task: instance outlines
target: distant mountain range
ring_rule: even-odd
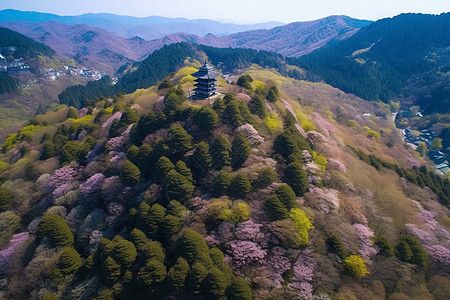
[[[346,16],[332,16],[318,20],[306,22],[297,22],[269,29],[261,29],[242,32],[224,36],[214,35],[210,33],[205,36],[194,35],[188,26],[182,29],[185,31],[171,34],[149,41],[136,36],[128,39],[117,35],[117,30],[112,32],[84,24],[63,24],[58,21],[67,21],[69,17],[60,17],[52,15],[12,11],[16,14],[8,14],[12,10],[0,11],[0,26],[10,28],[49,46],[62,56],[69,58],[73,58],[82,65],[112,74],[125,64],[145,59],[149,54],[165,45],[178,42],[189,42],[218,47],[247,48],[277,52],[287,56],[300,56],[311,52],[323,46],[332,39],[342,40],[352,35],[362,27],[372,22],[353,19]],[[29,14],[30,21],[17,20],[12,17],[17,14],[24,19]],[[81,22],[83,18],[71,17]],[[130,17],[131,25],[136,19]],[[211,28],[206,21],[205,28]],[[48,21],[52,17],[57,21]],[[167,22],[163,27],[171,25]],[[41,20],[45,22],[37,22]]]
[[[184,32],[201,36],[207,35],[209,33],[220,36],[245,31],[259,29],[267,29],[284,24],[280,22],[271,22],[248,25],[242,25],[230,23],[221,23],[216,21],[204,19],[169,18],[157,16],[153,16],[141,18],[129,16],[125,16],[103,13],[92,13],[75,16],[63,16],[52,14],[29,11],[23,11],[8,9],[0,11],[0,22],[23,21],[38,23],[53,21],[65,24],[84,24],[100,28],[109,31],[126,38],[131,38],[137,36],[147,40],[153,40],[173,33]]]

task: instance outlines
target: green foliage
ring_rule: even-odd
[[[199,128],[205,131],[209,132],[214,129],[214,127],[218,122],[219,119],[217,113],[212,109],[206,106],[202,106],[200,110],[197,113],[196,118],[196,122]]]
[[[233,179],[233,177],[231,173],[224,171],[220,171],[222,172],[219,172],[215,180],[213,185],[212,192],[213,197],[219,197],[227,194],[229,186],[230,186],[231,182]]]
[[[132,242],[128,241],[124,239],[120,236],[116,235],[112,241],[114,245],[114,253],[113,251],[114,256],[121,265],[125,267],[130,267],[134,262],[136,258],[137,254],[136,248],[135,247]]]
[[[415,237],[408,235],[401,237],[398,242],[396,246],[395,252],[397,257],[401,260],[407,262],[413,263],[422,268],[426,268],[428,261],[426,252]]]
[[[38,228],[37,235],[41,238],[47,235],[51,238],[55,245],[59,247],[64,247],[73,245],[74,241],[74,236],[66,222],[58,215],[53,215],[49,214],[43,216],[40,221]]]
[[[193,183],[194,183],[193,176],[192,172],[191,171],[182,160],[181,162],[181,160],[177,162],[175,166],[175,170],[182,175],[189,181]]]
[[[358,255],[351,255],[349,256],[343,260],[344,267],[347,274],[358,280],[359,280],[369,274],[369,270],[368,272],[366,265],[365,267],[365,260]]]
[[[105,279],[110,282],[114,282],[118,280],[120,276],[121,272],[121,265],[114,260],[111,256],[108,256],[103,262],[103,268]]]
[[[252,149],[248,142],[247,138],[241,133],[237,133],[233,141],[231,147],[231,164],[234,169],[238,169],[245,162],[252,152]]]
[[[221,265],[223,263],[224,255],[222,251],[220,249],[216,248],[211,248],[210,251],[210,256],[212,260],[214,265],[217,266]]]
[[[304,150],[312,151],[310,146],[303,136],[300,134],[296,128],[290,127],[277,137],[274,144],[274,148],[277,152],[283,156],[283,158],[290,162],[297,160],[301,161],[301,152]]]
[[[211,163],[213,168],[217,170],[220,170],[225,166],[230,164],[230,144],[227,137],[223,135],[217,135],[213,140],[209,149],[210,154],[212,161]]]
[[[213,267],[209,272],[205,279],[205,288],[204,290],[205,294],[205,298],[210,299],[219,299],[223,297],[227,288],[227,282],[224,274],[220,269]]]
[[[221,98],[219,98],[215,100],[212,107],[214,110],[219,116],[222,115],[223,111],[224,111],[226,106],[224,100]]]
[[[151,260],[155,260],[159,262],[163,263],[165,258],[164,250],[160,242],[154,241],[148,241],[142,248],[142,252],[147,261]]]
[[[279,100],[280,98],[280,94],[278,89],[275,85],[268,90],[267,96],[266,94],[266,99],[270,102],[275,102]]]
[[[119,127],[126,126],[130,124],[132,124],[138,121],[138,117],[136,112],[130,108],[128,107],[126,107],[123,111],[122,115],[120,119],[120,123]]]
[[[367,136],[372,137],[377,141],[381,140],[380,139],[380,134],[373,130],[368,130],[367,132]]]
[[[168,205],[167,208],[167,213],[178,217],[181,217],[182,215],[186,210],[184,206],[179,202],[175,200],[171,200]]]
[[[145,265],[140,268],[138,272],[137,277],[138,281],[142,284],[149,286],[160,283],[165,279],[167,274],[165,265],[159,261],[153,259],[146,261]]]
[[[6,74],[2,73],[0,73],[0,94],[8,93],[17,91],[18,89],[18,81],[16,80],[12,77]]]
[[[208,270],[202,263],[198,262],[194,262],[191,266],[188,273],[188,277],[186,280],[186,284],[188,291],[189,291],[195,295],[201,294],[200,293],[203,282],[208,274]]]
[[[140,179],[141,173],[138,167],[130,161],[126,160],[122,166],[121,169],[121,175],[123,182],[127,185],[132,186],[136,184]]]
[[[265,206],[266,210],[273,220],[280,220],[289,218],[289,212],[282,202],[280,200],[275,194],[271,194],[273,195],[268,196],[266,200],[265,201]]]
[[[131,231],[131,235],[133,243],[137,250],[141,250],[143,246],[147,243],[148,240],[144,232],[136,228],[135,228]]]
[[[67,119],[71,118],[73,119],[77,119],[79,117],[78,112],[76,108],[72,106],[70,106],[68,110],[67,117]]]
[[[187,179],[182,175],[175,170],[171,170],[167,175],[165,181],[165,187],[166,197],[169,202],[171,198],[181,202],[191,197],[194,187],[193,183]]]
[[[265,188],[274,182],[278,182],[279,178],[278,179],[278,174],[271,168],[270,167],[266,167],[266,168],[261,169],[259,173],[257,178],[253,181],[252,185],[254,189],[261,189]]]
[[[198,179],[203,178],[206,174],[211,165],[212,160],[209,151],[209,146],[206,142],[202,141],[196,145],[194,154],[190,157],[189,165],[192,171],[195,178]]]
[[[441,150],[443,146],[442,145],[442,139],[440,138],[434,138],[432,141],[431,145],[431,149],[436,150]]]
[[[239,102],[236,100],[230,100],[226,105],[225,109],[222,115],[222,121],[233,128],[236,128],[243,125],[243,118],[240,111]]]
[[[245,74],[240,76],[237,82],[237,86],[238,85],[247,89],[252,89],[251,83],[253,82],[253,79],[250,75],[246,74]]]
[[[167,136],[166,143],[169,148],[170,156],[176,160],[182,157],[183,154],[193,148],[192,141],[192,136],[188,134],[186,130],[182,126],[178,124],[173,124],[170,128]]]
[[[174,252],[176,257],[182,257],[187,260],[190,265],[196,262],[200,262],[207,266],[211,266],[212,262],[209,256],[209,247],[201,234],[192,229],[184,229],[181,233],[174,245]],[[204,255],[208,254],[207,256]]]
[[[382,236],[377,236],[375,239],[374,243],[379,247],[378,255],[384,256],[385,257],[389,257],[394,255],[394,249],[389,241],[386,237]]]
[[[43,44],[37,42],[32,39],[12,30],[5,28],[0,28],[0,35],[2,38],[0,41],[0,49],[3,47],[7,47],[13,45],[17,48],[13,55],[16,58],[29,58],[36,57],[41,54],[50,57],[51,57],[56,53],[51,48]]]
[[[168,276],[172,290],[177,290],[183,287],[189,271],[189,265],[187,261],[183,258],[179,257],[175,263],[174,266],[169,269]]]
[[[78,252],[74,249],[70,247],[65,247],[67,248],[64,248],[59,259],[57,271],[56,273],[62,277],[62,278],[59,279],[64,279],[64,276],[72,275],[72,274],[76,273],[79,268],[83,265],[83,262]]]
[[[231,284],[227,290],[227,299],[232,300],[251,300],[252,298],[252,292],[250,287],[248,283],[241,277],[237,276],[233,276],[231,282]]]
[[[45,160],[56,155],[56,152],[55,147],[53,143],[48,142],[44,144],[42,152],[40,158],[41,160]]]
[[[305,246],[308,244],[309,240],[309,236],[308,231],[313,228],[315,228],[313,226],[305,214],[304,211],[299,208],[292,208],[289,215],[292,220],[293,220],[295,228],[299,236],[299,243],[301,247]]]
[[[157,114],[150,112],[141,117],[136,125],[133,126],[130,133],[131,138],[131,142],[137,145],[141,144],[142,140],[149,134],[156,130],[161,128],[166,125],[167,121],[166,115],[162,113]]]
[[[332,235],[328,237],[326,241],[327,251],[333,253],[337,254],[341,259],[345,259],[343,258],[347,257],[347,252],[339,236],[335,235]]]
[[[291,208],[297,207],[296,199],[296,195],[292,188],[288,185],[284,184],[279,186],[273,191],[278,198],[288,210],[293,209]]]
[[[297,196],[300,197],[304,195],[309,184],[306,172],[304,171],[302,163],[298,162],[291,162],[287,167],[285,172],[286,182],[290,185]]]
[[[175,168],[175,167],[171,161],[167,157],[163,156],[158,159],[153,174],[153,178],[155,182],[160,183],[164,181],[169,172]]]
[[[0,187],[0,211],[2,211],[6,210],[13,201],[14,197],[12,192],[8,189],[1,186]]]
[[[230,197],[234,199],[244,199],[249,191],[251,190],[251,185],[250,181],[246,175],[242,174],[237,174],[232,180],[229,187],[227,192]]]
[[[176,87],[173,87],[168,89],[167,93],[164,97],[164,112],[167,116],[171,116],[175,115],[175,113],[181,109],[181,105],[185,99],[186,97],[180,85]]]
[[[259,95],[255,95],[248,104],[248,107],[251,113],[256,115],[262,119],[263,119],[268,116],[267,108],[266,110],[264,99]]]
[[[47,292],[43,298],[43,300],[56,300],[60,299],[53,293],[50,293],[50,291],[48,294]]]
[[[181,229],[182,227],[182,223],[181,218],[173,215],[169,215],[164,216],[164,220],[162,225],[164,229],[165,236],[170,238],[173,234],[177,234]]]

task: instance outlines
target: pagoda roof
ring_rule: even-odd
[[[220,76],[220,73],[213,71],[213,67],[211,66],[205,61],[205,64],[196,72],[190,75],[199,79],[215,79]]]

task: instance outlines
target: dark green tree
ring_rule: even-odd
[[[232,300],[251,300],[252,298],[252,292],[250,287],[248,283],[241,277],[237,276],[233,276],[231,282],[231,284],[227,290],[227,299]]]
[[[303,166],[301,162],[291,162],[287,167],[285,172],[286,182],[290,185],[297,196],[300,197],[304,195],[309,184],[307,175],[303,168]]]
[[[165,279],[167,274],[165,265],[159,261],[152,259],[146,262],[145,265],[140,268],[137,275],[137,278],[140,283],[146,286],[151,286],[155,289],[158,283],[161,283]],[[156,290],[152,290],[153,292]]]
[[[217,135],[213,140],[209,149],[209,151],[212,161],[212,167],[217,170],[220,170],[225,166],[230,164],[230,144],[227,137],[224,135]]]
[[[0,211],[6,210],[13,201],[14,197],[12,192],[8,189],[1,186],[0,187]]]
[[[289,210],[297,206],[296,199],[296,195],[292,188],[288,185],[284,184],[279,186],[273,191],[278,198],[288,210]]]
[[[189,270],[187,279],[186,280],[186,286],[188,290],[189,291],[193,294],[196,295],[200,294],[203,283],[203,282],[208,274],[208,270],[203,264],[199,262],[194,262],[191,266]]]
[[[144,245],[148,242],[148,240],[144,232],[136,228],[135,228],[131,231],[131,235],[133,243],[137,250],[141,250]]]
[[[83,262],[79,254],[76,250],[71,247],[67,247],[65,248],[64,248],[59,259],[58,264],[57,273],[62,276],[61,280],[62,279],[66,276],[71,275],[77,272],[77,271],[83,264]]]
[[[343,258],[347,257],[347,252],[339,236],[335,235],[332,235],[328,237],[326,241],[327,251],[333,253],[337,254],[341,259],[345,259]]]
[[[155,260],[160,262],[163,263],[165,258],[164,250],[160,242],[154,241],[148,241],[142,248],[142,252],[144,256],[147,261],[151,260]]]
[[[241,133],[237,133],[233,141],[231,147],[231,164],[234,169],[237,169],[241,167],[244,162],[245,162],[252,152],[252,149],[248,142],[247,138]]]
[[[176,87],[173,87],[169,88],[167,93],[164,98],[163,103],[164,101],[164,114],[170,117],[174,116],[176,112],[180,110],[182,104],[186,97],[180,85]]]
[[[232,174],[228,172],[224,171],[220,171],[217,176],[215,180],[213,185],[212,192],[213,197],[219,197],[223,195],[226,195],[229,187],[233,178]]]
[[[175,170],[182,175],[189,181],[193,183],[194,182],[193,177],[193,173],[192,175],[191,169],[189,169],[183,161],[179,160],[176,164],[175,166]]]
[[[67,224],[63,218],[58,215],[47,214],[43,216],[40,221],[38,228],[37,234],[39,238],[41,238],[47,235],[51,238],[55,245],[59,247],[64,247],[73,245],[74,241],[74,236],[72,232]]]
[[[77,119],[79,115],[78,116],[78,112],[76,108],[72,106],[70,106],[68,110],[67,117],[68,118]]]
[[[375,246],[376,244],[379,248],[378,255],[389,257],[394,255],[394,249],[389,241],[386,237],[382,236],[377,236],[375,239]]]
[[[252,89],[251,83],[253,82],[253,79],[250,75],[246,74],[245,74],[240,76],[237,82],[237,86],[238,85],[247,89]]]
[[[214,129],[214,127],[218,122],[219,119],[217,113],[211,108],[206,106],[202,106],[200,110],[197,113],[196,118],[196,122],[199,128],[207,132],[209,132]]]
[[[220,249],[216,248],[211,248],[210,251],[210,256],[212,260],[214,265],[217,266],[221,266],[223,262],[224,258],[224,254],[223,253]]]
[[[169,238],[173,235],[178,233],[181,230],[182,226],[182,222],[180,218],[176,216],[172,215],[169,214],[164,217],[163,223],[162,225],[164,230],[165,236],[165,237]]]
[[[266,210],[272,218],[272,220],[276,221],[277,220],[281,220],[289,218],[289,212],[287,209],[274,193],[273,195],[268,196],[264,203],[265,205]]]
[[[174,266],[169,269],[168,276],[172,290],[177,290],[183,287],[187,276],[189,271],[189,265],[187,261],[183,258],[179,257],[175,263]]]
[[[268,90],[267,96],[266,94],[266,99],[270,102],[275,102],[279,100],[280,98],[280,94],[278,89],[275,85]]]
[[[158,159],[153,174],[153,178],[156,183],[160,183],[164,181],[169,172],[175,168],[175,167],[171,161],[167,157],[163,156]]]
[[[208,171],[211,165],[212,160],[209,151],[209,146],[206,142],[202,141],[196,145],[194,154],[191,157],[189,161],[189,165],[192,171],[195,178],[200,179],[204,177]]]
[[[191,197],[192,193],[193,193],[194,187],[193,183],[187,179],[182,175],[175,170],[171,170],[167,175],[165,181],[165,189],[167,201],[170,201],[170,199],[174,199],[181,202]]]
[[[112,282],[116,282],[119,278],[121,274],[121,265],[114,260],[111,256],[108,256],[103,262],[103,273],[107,281]]]
[[[262,169],[261,170],[258,175],[258,176],[252,184],[253,188],[256,189],[261,189],[265,188],[274,182],[278,182],[278,175],[272,168],[268,167]]]
[[[204,292],[205,298],[210,299],[221,299],[225,294],[225,292],[227,288],[227,282],[224,273],[219,269],[215,267],[213,267],[209,272],[205,279],[205,283]]]
[[[224,111],[222,115],[222,119],[224,123],[232,127],[232,128],[236,128],[243,125],[243,118],[240,111],[239,106],[239,102],[236,100],[232,100],[227,103]]]
[[[175,200],[171,200],[168,205],[167,208],[167,214],[170,214],[174,216],[181,217],[182,215],[186,210],[184,206],[179,202]]]
[[[194,262],[200,261],[204,265],[211,266],[212,262],[209,256],[209,248],[206,242],[201,234],[192,229],[184,229],[178,238],[175,242],[174,247],[174,252],[176,257],[182,257],[187,260],[191,266]],[[203,254],[208,254],[207,258]]]
[[[256,115],[262,119],[263,119],[268,115],[267,110],[265,106],[265,102],[263,98],[259,95],[255,95],[248,104],[248,107],[251,113]]]
[[[232,180],[230,185],[228,189],[228,194],[231,198],[236,199],[244,199],[249,191],[251,190],[251,185],[250,181],[246,175],[242,174],[237,174]]]
[[[178,160],[186,152],[193,148],[192,141],[192,136],[188,134],[186,130],[182,126],[178,124],[173,124],[170,128],[167,136],[166,143],[169,148],[169,152],[171,153],[171,158]]]
[[[117,234],[112,241],[114,245],[114,249],[113,253],[114,257],[116,260],[118,262],[123,266],[128,268],[129,267],[133,264],[136,258],[137,254],[136,248],[132,242],[126,240]]]
[[[216,113],[220,116],[222,115],[223,111],[224,111],[226,106],[224,100],[221,98],[217,98],[219,99],[215,100],[212,107]]]
[[[413,254],[411,248],[407,242],[403,240],[400,240],[397,244],[396,246],[395,253],[398,258],[402,261],[408,262],[412,260]]]
[[[140,179],[141,173],[138,167],[130,161],[126,160],[122,166],[121,171],[121,175],[123,182],[127,185],[132,186],[136,184]]]

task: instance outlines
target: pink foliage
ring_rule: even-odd
[[[251,99],[252,98],[248,95],[244,93],[239,93],[236,95],[236,99],[245,101],[246,102],[250,101]]]
[[[442,264],[444,268],[447,268],[447,270],[450,270],[450,250],[442,246],[438,245],[432,245],[434,246],[427,247],[428,252],[434,261],[439,262],[437,263]]]
[[[308,140],[313,144],[314,148],[316,148],[316,145],[324,144],[328,143],[328,139],[323,134],[313,130],[311,130],[306,133],[306,135]]]
[[[120,216],[125,211],[125,207],[121,204],[116,202],[109,202],[106,209],[107,209],[107,213],[114,216]]]
[[[436,214],[430,211],[425,209],[421,209],[418,215],[425,223],[430,230],[436,230],[436,229],[439,225],[439,223],[435,220]]]
[[[306,249],[299,255],[294,265],[293,271],[294,270],[295,281],[312,281],[313,277],[313,271],[316,265],[316,262],[312,256],[312,250],[310,249]]]
[[[415,224],[405,224],[406,230],[408,233],[414,235],[421,243],[425,245],[429,245],[436,244],[437,240],[436,236],[432,233],[418,228]]]
[[[264,235],[260,232],[260,228],[264,225],[255,223],[251,220],[249,220],[238,224],[236,228],[236,235],[238,239],[243,240],[248,240],[255,241],[260,239],[264,237]]]
[[[86,180],[86,182],[80,185],[80,192],[86,194],[90,194],[100,190],[105,179],[105,176],[101,173],[96,173]]]
[[[78,172],[73,168],[69,166],[65,166],[65,167],[55,170],[53,174],[47,184],[47,192],[52,193],[54,199],[59,197],[71,190],[73,181],[76,177]]]
[[[339,208],[340,203],[339,196],[339,192],[333,189],[319,188],[312,185],[309,189],[310,194],[307,195],[308,203],[312,206],[324,213],[328,213],[333,210]]]
[[[421,167],[421,163],[413,157],[412,156],[410,153],[409,155],[406,159],[407,165],[408,168],[412,168],[416,167],[417,168]]]
[[[378,251],[373,247],[373,242],[371,239],[374,235],[373,231],[367,226],[362,224],[354,224],[353,226],[355,229],[357,234],[361,241],[361,243],[359,249],[359,253],[361,257],[368,261],[369,261],[371,256],[375,255]]]
[[[117,136],[110,139],[107,143],[112,151],[122,151],[124,145],[127,141],[126,137],[121,136]]]
[[[89,109],[85,107],[80,109],[78,114],[79,116],[79,118],[83,118],[84,117],[88,114],[89,110]]]
[[[340,161],[336,159],[330,158],[329,157],[327,165],[327,169],[332,170],[336,170],[341,172],[346,173],[346,168],[344,164]]]
[[[107,121],[102,124],[102,128],[109,130],[113,121],[116,119],[120,119],[122,116],[122,112],[118,111],[110,117],[109,117]]]
[[[110,162],[115,165],[115,167],[122,161],[126,159],[126,154],[123,152],[111,151],[110,153],[109,151]]]
[[[216,247],[220,245],[220,240],[216,233],[213,230],[209,235],[205,237],[205,240],[210,247]]]
[[[143,142],[151,145],[155,144],[155,143],[158,138],[165,137],[167,134],[169,130],[170,129],[164,128],[160,129],[159,129],[148,135],[144,138]]]
[[[89,240],[89,244],[92,245],[98,243],[103,236],[102,232],[98,230],[93,230],[91,233]]]
[[[313,291],[313,285],[307,282],[293,282],[288,284],[287,289],[288,293],[290,294],[297,299],[297,298],[306,300],[313,299],[312,293]]]
[[[327,136],[329,136],[330,133],[334,133],[336,130],[336,129],[330,122],[325,119],[319,114],[316,112],[312,113],[312,115],[314,118],[315,124],[318,129]]]
[[[222,222],[218,227],[217,232],[218,236],[223,244],[234,239],[234,224],[232,223],[226,222]]]
[[[64,183],[57,187],[52,193],[53,199],[56,199],[64,195],[70,191],[73,187],[72,183]]]
[[[13,255],[17,248],[29,238],[29,233],[27,232],[24,232],[13,235],[12,239],[10,240],[8,248],[4,249],[5,250],[0,251],[0,267],[3,268],[8,264],[13,256]]]
[[[267,268],[279,282],[283,282],[282,274],[291,268],[291,263],[287,257],[285,256],[286,254],[286,250],[280,247],[276,247],[272,248],[269,254],[266,258],[264,264]]]
[[[236,240],[228,243],[229,250],[228,248],[228,253],[231,255],[233,264],[238,267],[246,265],[251,263],[256,262],[262,259],[266,256],[267,252],[260,247],[260,246],[253,242],[249,241],[238,241]]]
[[[297,117],[292,107],[286,100],[282,99],[281,100],[281,101],[286,108],[295,119],[297,123],[298,121]]]

